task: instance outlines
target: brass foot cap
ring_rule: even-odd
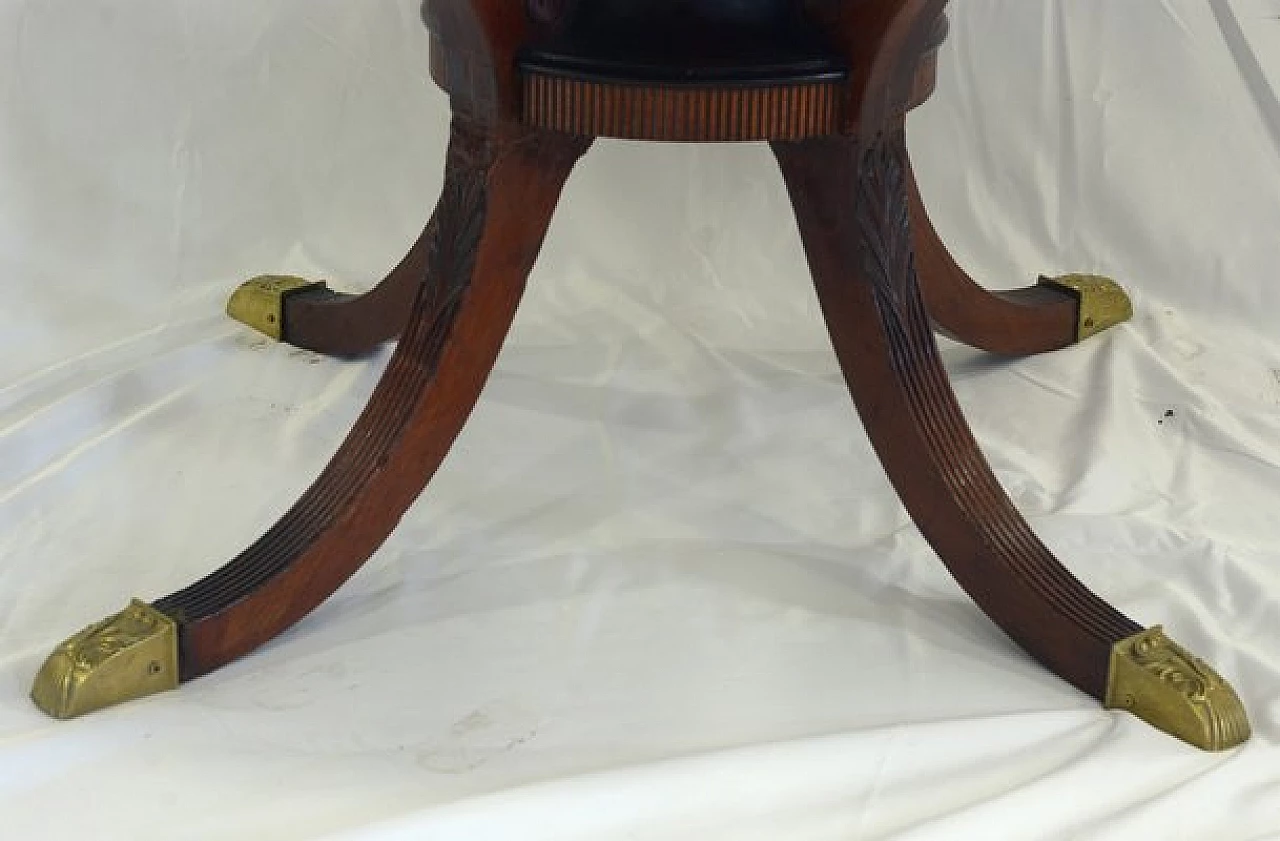
[[[1106,702],[1106,708],[1127,710],[1157,728],[1204,750],[1223,751],[1244,743],[1252,734],[1244,707],[1232,687],[1210,667],[1167,637],[1160,626],[1116,643],[1112,652]]]
[[[1080,303],[1077,330],[1077,342],[1081,342],[1110,328],[1132,319],[1134,312],[1132,302],[1125,290],[1111,278],[1095,275],[1074,274],[1053,278],[1041,278],[1040,284],[1055,287],[1075,296]]]
[[[284,308],[286,299],[291,295],[310,290],[327,288],[324,282],[314,282],[301,278],[289,276],[259,276],[241,285],[231,297],[227,306],[227,314],[234,319],[277,341],[282,341],[284,334]]]
[[[134,699],[177,688],[179,682],[177,625],[172,618],[135,599],[127,609],[76,634],[54,650],[37,676],[30,697],[40,709],[56,719],[68,719]]]

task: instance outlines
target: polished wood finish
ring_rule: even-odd
[[[635,140],[706,142],[800,139],[851,130],[856,106],[848,85],[859,62],[851,52],[843,52],[792,0],[755,0],[731,3],[703,3],[610,0],[565,6],[545,29],[552,33],[520,53],[518,64],[524,83],[523,121],[556,131]],[[899,104],[904,111],[922,104],[936,88],[937,52],[947,32],[946,16],[939,15],[929,30],[927,46],[917,55],[909,94]]]
[[[638,86],[526,73],[523,121],[552,130],[581,135],[639,140],[706,142],[729,142],[776,139],[798,139],[835,133],[843,121],[843,81],[823,81],[755,87],[691,88],[667,86]]]
[[[464,113],[483,122],[520,122],[521,82],[515,70],[518,51],[532,42],[534,34],[552,22],[537,23],[526,14],[522,0],[424,0],[423,17],[431,36],[431,70],[433,78],[449,96],[455,113]],[[548,9],[561,4],[549,3]]]
[[[375,287],[363,295],[344,294],[325,288],[305,291],[285,297],[282,302],[282,340],[291,345],[327,355],[342,357],[359,356],[373,351],[383,343],[400,336],[411,313],[416,295],[429,271],[428,261],[432,245],[437,236],[437,224],[434,217],[402,261]]]
[[[454,122],[444,190],[424,256],[425,278],[409,317],[409,325],[367,409],[320,478],[271,530],[230,564],[185,590],[160,600],[155,607],[179,622],[181,678],[196,678],[261,645],[301,619],[351,576],[383,542],[440,465],[475,404],[505,338],[563,184],[589,141],[508,124],[484,125],[459,115]]]
[[[1142,629],[1083,586],[1041,543],[1007,497],[982,456],[952,392],[933,337],[918,280],[912,223],[909,160],[898,106],[910,96],[910,77],[947,0],[910,0],[896,4],[883,3],[879,44],[869,69],[855,136],[773,144],[792,200],[819,297],[840,363],[864,424],[891,481],[922,532],[959,583],[1004,631],[1054,672],[1097,699],[1105,697],[1112,646]]]
[[[677,11],[703,2],[705,14],[783,14],[820,34],[828,67],[842,67],[819,98],[777,94],[798,83],[795,69],[745,68],[748,54],[734,55],[734,73],[673,84],[650,72],[622,94],[626,76],[561,73],[579,87],[550,92],[538,86],[555,74],[522,52],[566,37],[578,5],[572,0],[529,0],[528,8],[511,0],[427,0],[423,13],[432,31],[432,71],[452,99],[454,122],[444,189],[435,217],[404,261],[378,288],[359,298],[318,292],[287,301],[285,339],[317,351],[358,354],[405,330],[391,362],[363,416],[317,482],[274,528],[223,569],[155,605],[179,623],[183,679],[198,677],[255,648],[299,620],[342,584],[379,546],[440,464],[480,394],[512,319],[565,180],[596,134],[694,140],[757,137],[770,139],[789,190],[827,324],[855,403],[890,479],[922,531],[966,591],[1008,634],[1052,670],[1096,698],[1104,693],[1111,645],[1141,629],[1083,586],[1045,548],[1014,508],[983,458],[952,393],[931,330],[931,321],[964,341],[1003,354],[1033,353],[1072,343],[1078,305],[1054,290],[987,294],[954,263],[930,223],[912,177],[904,136],[904,114],[931,90],[947,0],[660,0]],[[747,104],[745,90],[779,96],[770,110]],[[641,15],[654,14],[641,0],[608,0]],[[729,103],[713,114],[696,103]]]
[[[934,341],[915,271],[908,204],[905,139],[899,130],[864,144],[858,137],[774,144],[794,205],[822,307],[842,367],[866,429],[889,476],[919,528],[966,592],[1014,639],[1056,673],[1100,700],[1105,695],[1111,647],[1142,629],[1086,589],[1052,555],[1017,512],[988,467],[954,397]]]
[[[914,239],[917,268],[926,308],[936,329],[952,339],[991,353],[1009,356],[1030,355],[1064,348],[1076,343],[1080,318],[1080,300],[1057,287],[1041,284],[1011,290],[987,291],[959,266],[943,242],[930,219],[908,158],[906,165],[911,227]]]

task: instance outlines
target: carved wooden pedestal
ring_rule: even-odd
[[[55,717],[72,716],[201,677],[282,633],[335,591],[382,543],[437,469],[480,395],[511,322],[566,179],[596,136],[695,141],[770,141],[790,193],[821,305],[854,401],[890,478],[923,534],[974,601],[1036,659],[1081,690],[1206,749],[1225,749],[1246,740],[1250,731],[1241,703],[1221,677],[1154,629],[1145,630],[1086,588],[1039,541],[996,481],[965,422],[936,349],[934,329],[996,354],[1019,355],[1064,348],[1129,317],[1128,299],[1111,281],[1082,275],[1045,281],[1013,292],[986,293],[955,264],[929,222],[911,173],[904,132],[906,113],[933,90],[937,49],[946,33],[945,0],[694,0],[530,2],[527,10],[512,0],[428,0],[433,76],[451,95],[454,117],[443,192],[433,220],[404,260],[375,290],[357,298],[290,278],[258,279],[235,293],[231,313],[278,339],[322,353],[356,355],[399,336],[397,351],[363,415],[319,479],[275,526],[231,563],[186,589],[93,626],[57,649],[38,678],[33,698]]]

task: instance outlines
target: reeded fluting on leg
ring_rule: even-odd
[[[122,615],[88,629],[56,651],[36,685],[35,700],[54,716],[77,715],[177,685],[214,670],[278,635],[309,613],[356,572],[385,539],[437,470],[474,406],[503,343],[564,184],[590,141],[511,125],[487,125],[458,114],[454,124],[444,187],[435,222],[408,265],[422,265],[406,330],[367,408],[319,478],[269,531],[223,568],[150,607],[137,603]]]
[[[1250,733],[1239,699],[1214,671],[1154,631],[1145,631],[1078,581],[1035,535],[1003,491],[978,448],[946,378],[917,281],[907,205],[905,137],[899,129],[864,144],[855,139],[776,143],[775,149],[792,198],[822,308],[848,384],[868,432],[890,478],[917,525],[962,587],[1007,634],[1055,673],[1109,705],[1128,709],[1156,726],[1205,749],[1231,748]]]

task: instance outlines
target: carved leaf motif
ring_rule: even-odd
[[[448,164],[433,236],[429,242],[426,263],[427,276],[415,308],[430,316],[427,320],[414,319],[415,324],[428,324],[433,332],[431,340],[423,346],[423,365],[429,368],[434,367],[447,336],[446,328],[470,285],[487,211],[487,179],[495,157],[494,142],[479,132],[462,129],[456,131],[448,153]]]
[[[514,138],[496,138],[490,129],[468,123],[462,118],[455,118],[454,137],[448,152],[448,164],[433,237],[428,245],[427,276],[418,306],[430,313],[432,325],[448,324],[470,286],[489,211],[489,178],[502,155],[528,155],[546,158],[545,165],[552,170],[566,170],[589,148],[590,140],[583,138],[568,139],[542,132],[525,134]],[[437,334],[426,349],[434,360],[446,337],[448,331],[436,329]]]
[[[904,132],[898,131],[878,137],[864,150],[859,165],[855,201],[855,215],[863,241],[863,259],[866,276],[872,280],[882,304],[890,306],[902,318],[916,282],[906,175],[906,149]]]

